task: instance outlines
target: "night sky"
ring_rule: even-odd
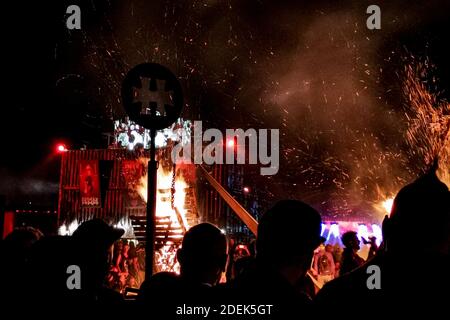
[[[58,185],[59,158],[54,151],[55,143],[63,141],[73,148],[101,148],[106,146],[106,133],[112,131],[112,119],[124,116],[120,101],[120,85],[125,73],[136,64],[148,61],[166,65],[180,78],[185,95],[184,118],[201,119],[211,128],[279,128],[281,136],[281,171],[274,177],[248,177],[249,182],[263,182],[269,198],[297,197],[317,205],[347,207],[359,201],[375,201],[377,191],[394,192],[417,175],[425,165],[404,138],[408,125],[404,112],[408,105],[404,92],[404,69],[406,64],[425,65],[427,73],[422,79],[431,93],[441,100],[449,98],[450,73],[449,24],[449,1],[423,1],[413,4],[408,1],[174,1],[113,1],[61,1],[57,4],[47,1],[24,1],[3,4],[2,36],[3,46],[1,129],[3,145],[0,166],[0,193],[6,194],[10,202],[24,203],[28,200],[44,204],[54,203]],[[67,5],[78,4],[82,12],[82,30],[68,31],[65,26]],[[374,3],[381,7],[382,30],[366,29],[366,7]]]

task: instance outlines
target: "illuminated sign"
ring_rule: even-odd
[[[140,146],[146,149],[150,148],[150,135],[149,131],[126,118],[125,121],[116,120],[114,123],[114,134],[116,143],[121,147],[132,150],[136,147]],[[157,131],[155,142],[157,148],[165,147],[170,143],[175,142],[185,144],[189,143],[191,139],[191,130],[192,122],[188,120],[184,120],[180,117],[171,127]]]

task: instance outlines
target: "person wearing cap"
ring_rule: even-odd
[[[449,281],[450,211],[450,193],[447,186],[438,179],[433,168],[429,172],[412,183],[402,188],[395,197],[390,216],[385,218],[382,225],[383,243],[376,256],[362,267],[327,284],[319,293],[316,299],[317,306],[330,310],[347,305],[366,310],[370,310],[372,316],[379,316],[388,312],[401,311],[403,319],[406,314],[426,311],[429,317],[434,312],[440,316],[448,311],[448,295],[441,290],[447,290]]]
[[[279,317],[283,319],[296,319],[309,309],[311,302],[308,296],[299,290],[299,283],[303,281],[312,261],[314,250],[318,247],[322,240],[320,236],[321,230],[321,217],[317,211],[305,203],[295,200],[284,200],[278,202],[261,217],[257,230],[256,251],[256,257],[254,267],[239,275],[229,286],[229,291],[222,292],[222,296],[228,296],[232,303],[246,304],[250,303],[272,305],[271,316]]]
[[[82,302],[98,304],[113,304],[121,301],[121,295],[109,289],[104,286],[106,276],[111,264],[112,248],[115,241],[119,240],[124,233],[123,229],[115,228],[109,225],[101,219],[94,219],[82,223],[72,234],[74,253],[77,263],[80,267],[81,273],[81,290],[78,296]]]

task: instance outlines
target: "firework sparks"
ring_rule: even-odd
[[[267,37],[250,23],[242,23],[251,19],[240,5],[228,6],[220,2],[201,5],[194,1],[181,2],[165,1],[165,5],[152,12],[153,19],[149,19],[146,5],[121,11],[119,20],[105,15],[98,31],[82,30],[87,60],[98,84],[98,94],[106,99],[106,107],[114,118],[120,115],[120,84],[126,71],[133,65],[146,61],[161,63],[172,69],[187,89],[187,110],[199,115],[205,122],[215,111],[231,115],[218,125],[237,127],[281,127],[281,142],[280,159],[283,168],[279,176],[272,178],[272,185],[291,186],[278,188],[284,195],[287,189],[290,197],[306,196],[312,204],[323,204],[322,210],[327,216],[347,211],[362,215],[360,206],[376,207],[380,199],[376,186],[381,186],[386,194],[392,195],[404,185],[419,175],[437,154],[440,159],[439,178],[450,184],[449,155],[448,105],[439,103],[436,95],[431,94],[421,82],[414,63],[410,64],[404,85],[409,103],[406,120],[388,101],[391,89],[386,89],[381,85],[384,75],[390,69],[379,63],[380,57],[373,54],[380,40],[367,34],[364,25],[359,24],[359,15],[352,12],[331,13],[324,10],[309,18],[312,22],[301,28],[294,24],[279,30],[277,24],[270,24],[270,28],[285,36],[282,43],[275,37]],[[400,67],[389,63],[403,54],[393,51],[382,57],[394,70]],[[405,124],[408,128],[408,151],[404,144]],[[423,158],[424,164],[415,165],[418,154]],[[275,197],[275,190],[265,190],[268,197]],[[350,63],[329,64],[337,58]],[[335,21],[346,21],[334,29]],[[217,19],[207,18],[212,13],[217,15]],[[380,218],[376,214],[367,218]]]
[[[424,169],[430,166],[435,159],[439,159],[439,168],[437,173],[440,179],[450,187],[450,103],[438,99],[439,93],[432,93],[428,87],[426,81],[430,78],[430,74],[434,67],[429,61],[420,62],[414,61],[405,67],[406,77],[404,90],[405,94],[408,98],[408,110],[407,116],[409,123],[409,127],[406,135],[408,143],[410,147],[410,154],[420,156],[424,163]],[[433,84],[437,81],[435,79],[431,79]]]

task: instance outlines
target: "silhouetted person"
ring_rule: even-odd
[[[341,260],[340,275],[343,275],[356,269],[364,264],[364,259],[360,257],[357,253],[360,248],[360,242],[357,236],[357,233],[353,231],[349,231],[344,233],[342,237],[342,241],[345,247],[342,254]]]
[[[112,262],[112,245],[124,234],[124,230],[112,227],[102,220],[98,219],[94,219],[82,223],[74,232],[72,236],[75,257],[77,263],[81,269],[81,289],[79,293],[80,303],[88,303],[96,305],[116,305],[122,301],[121,296],[117,293],[105,287],[105,279]]]
[[[373,315],[398,313],[403,315],[426,311],[427,316],[431,318],[431,313],[435,313],[440,316],[448,311],[449,260],[450,232],[450,193],[446,185],[439,181],[433,170],[413,183],[402,188],[395,198],[390,217],[385,217],[382,227],[384,244],[375,257],[364,266],[327,284],[317,297],[318,305],[328,310],[346,305],[350,302],[354,306],[365,310]],[[376,278],[367,279],[375,274],[368,266],[378,266],[380,270],[380,283],[381,289],[370,289],[375,283]]]
[[[110,312],[112,306],[117,307],[121,305],[122,300],[119,294],[105,288],[103,284],[109,264],[109,249],[113,242],[123,234],[123,230],[113,228],[100,220],[93,220],[82,223],[72,236],[62,236],[44,237],[33,246],[28,267],[27,285],[21,293],[25,301],[23,310],[38,318],[56,318],[62,315],[69,315],[74,318],[86,314],[93,317],[93,312],[100,312],[104,316]]]
[[[239,244],[233,249],[233,253],[232,257],[228,262],[228,267],[232,267],[231,273],[230,273],[226,276],[229,276],[228,280],[234,279],[240,273],[251,264],[255,257],[251,257],[250,251],[247,246],[243,244]]]
[[[32,248],[32,247],[43,235],[40,231],[31,227],[24,227],[22,228],[17,228],[7,235],[0,243],[0,271],[2,287],[3,291],[7,300],[13,302],[19,298],[27,282],[26,278],[28,273],[27,266]]]
[[[320,284],[322,285],[334,279],[335,273],[335,266],[334,259],[332,253],[326,250],[326,247],[323,242],[316,251],[314,255],[313,262],[313,273],[317,278]],[[328,248],[332,246],[327,245]]]
[[[233,278],[237,277],[248,270],[248,269],[252,268],[255,262],[255,258],[251,256],[244,256],[246,257],[241,257],[236,260],[233,265]]]
[[[376,237],[372,236],[370,236],[367,241],[364,237],[363,240],[364,244],[368,244],[370,246],[368,255],[367,260],[367,261],[373,258],[376,254],[378,250],[378,246],[376,242]]]
[[[218,283],[225,269],[227,261],[227,239],[220,229],[213,225],[208,223],[201,223],[189,229],[184,236],[182,243],[182,247],[177,251],[177,258],[180,265],[180,275],[176,275],[175,273],[163,272],[155,274],[147,281],[142,284],[140,296],[141,306],[149,307],[153,314],[157,314],[165,317],[173,318],[177,318],[176,308],[186,303],[196,303],[197,305],[210,302],[210,297],[211,287]]]
[[[211,286],[216,285],[220,279],[222,272],[224,272],[227,260],[227,241],[225,236],[220,229],[209,223],[201,223],[188,230],[183,238],[182,247],[177,253],[177,257],[180,264],[180,277],[186,281],[193,283],[199,283]]]
[[[233,275],[232,279],[227,279],[227,281],[230,281],[244,272],[249,269],[253,267],[255,263],[256,249],[256,239],[254,239],[249,243],[248,247],[247,245],[249,255],[240,257],[235,261],[234,262],[232,268],[233,266],[232,275]]]
[[[305,283],[305,275],[311,264],[314,249],[320,244],[321,220],[319,213],[311,207],[303,202],[292,200],[285,200],[277,203],[261,217],[258,227],[258,232],[256,244],[256,255],[255,266],[237,277],[230,285],[229,291],[222,292],[222,297],[227,298],[233,303],[244,304],[248,303],[272,305],[270,318],[276,317],[284,319],[299,318],[303,313],[306,317],[310,303],[310,298],[299,289],[299,283]]]
[[[67,236],[53,236],[49,237],[44,237],[35,243],[31,251],[27,270],[29,272],[25,275],[27,283],[21,295],[27,301],[24,305],[27,309],[36,308],[36,316],[45,314],[51,318],[57,315],[58,308],[62,309],[72,304],[77,295],[75,291],[70,290],[67,286],[67,280],[69,276],[67,272],[68,267],[77,263],[73,253],[72,239]]]

